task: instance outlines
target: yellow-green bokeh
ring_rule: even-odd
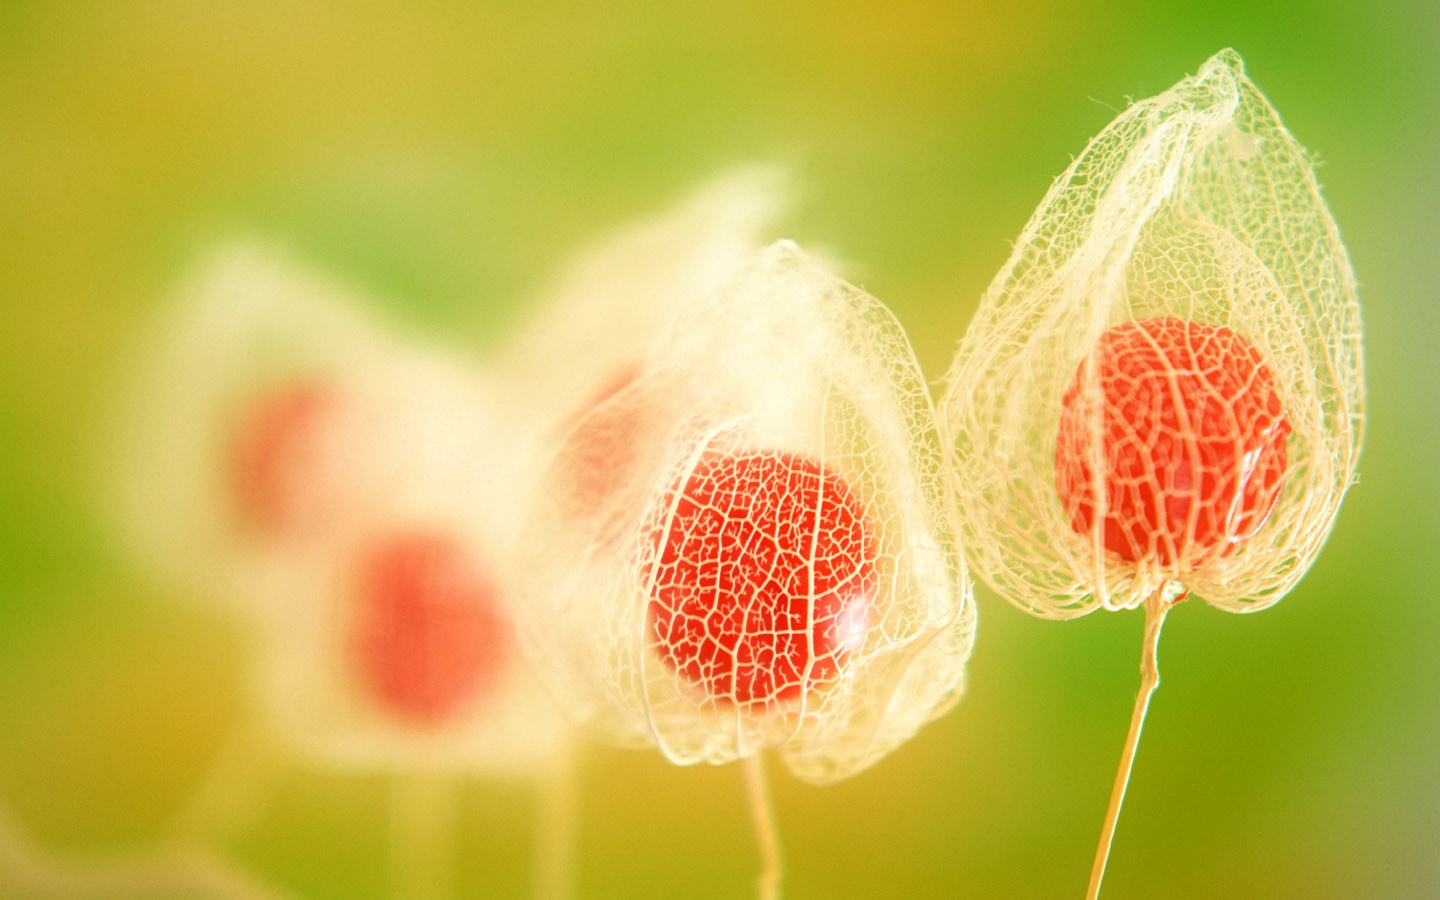
[[[1440,543],[1440,306],[1434,302],[1440,197],[1440,13],[1422,3],[1271,6],[1240,1],[1181,12],[1159,3],[764,3],[221,4],[177,2],[140,4],[0,3],[0,800],[50,846],[69,852],[143,848],[244,714],[244,643],[196,606],[164,597],[111,549],[95,491],[96,443],[121,351],[203,249],[233,233],[265,235],[391,305],[395,314],[482,355],[500,344],[544,278],[585,238],[662,205],[726,164],[762,159],[793,165],[802,194],[785,232],[849,261],[851,277],[896,309],[931,376],[939,377],[986,284],[1051,180],[1126,101],[1165,89],[1223,46],[1234,46],[1299,140],[1312,150],[1362,284],[1372,412],[1360,480],[1312,574],[1272,611],[1241,618],[1189,603],[1171,615],[1161,652],[1163,674],[1115,847],[1106,898],[1440,897],[1440,606],[1430,568]],[[1033,620],[984,591],[968,698],[873,770],[824,790],[775,779],[793,897],[1049,898],[1081,895],[1137,679],[1140,616],[1102,613],[1064,625]],[[756,863],[738,770],[671,768],[653,754],[595,749],[584,757],[580,897],[731,897],[747,895]],[[314,898],[384,896],[387,782],[314,773],[291,766],[229,850],[253,870]],[[533,811],[526,784],[458,784],[465,802],[452,879],[465,896],[525,896]]]

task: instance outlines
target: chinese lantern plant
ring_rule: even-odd
[[[781,242],[762,252],[714,293],[684,305],[671,328],[645,349],[631,381],[594,406],[568,433],[542,482],[523,544],[521,572],[529,576],[522,639],[570,713],[593,734],[620,745],[654,746],[676,764],[746,762],[766,864],[761,894],[773,894],[779,875],[778,853],[759,771],[759,753],[773,749],[799,778],[820,783],[842,779],[871,765],[958,698],[973,636],[974,608],[958,549],[940,436],[925,383],[899,324],[876,300],[826,273],[792,244]],[[611,470],[606,493],[576,515],[576,481],[587,483],[585,442],[607,444],[624,434],[630,462]]]
[[[249,605],[260,626],[261,712],[288,749],[331,770],[382,773],[393,778],[393,891],[406,896],[441,895],[451,869],[447,851],[458,810],[459,779],[503,777],[537,781],[547,811],[538,834],[536,883],[558,891],[569,869],[568,824],[562,820],[568,787],[567,732],[523,662],[512,626],[513,585],[509,553],[521,498],[506,480],[513,422],[502,414],[502,387],[460,359],[393,335],[388,346],[358,367],[306,374],[291,385],[262,385],[252,413],[234,418],[231,487],[236,510],[296,511],[298,515],[240,516],[241,525],[261,526],[263,546],[282,552],[286,563]]]
[[[1146,622],[1141,686],[1091,877],[1090,896],[1097,896],[1147,704],[1158,682],[1157,645],[1166,612],[1187,595],[1234,613],[1262,610],[1285,596],[1315,560],[1355,474],[1362,429],[1363,391],[1359,309],[1351,266],[1306,154],[1244,72],[1239,55],[1226,49],[1166,93],[1134,104],[1092,140],[1041,202],[985,296],[945,379],[941,416],[953,445],[962,540],[975,571],[1002,596],[1037,616],[1066,620],[1096,610],[1145,609]]]
[[[374,702],[395,716],[420,728],[436,727],[469,704],[486,698],[506,663],[508,625],[498,607],[498,587],[488,577],[484,567],[470,562],[459,543],[440,531],[404,530],[384,536],[366,547],[354,589],[357,602],[350,651],[356,678]]]
[[[507,564],[518,499],[505,478],[513,422],[503,416],[499,387],[457,359],[391,334],[388,345],[359,364],[263,382],[251,391],[251,403],[228,418],[228,452],[214,462],[225,473],[223,496],[246,548],[278,559],[268,580],[243,586],[240,606],[256,624],[265,655],[263,704],[281,736],[298,751],[332,765],[416,772],[523,773],[544,767],[560,743],[560,732],[520,663],[510,620],[513,580]]]
[[[107,488],[122,536],[150,569],[188,592],[247,608],[255,598],[240,597],[301,546],[311,546],[342,530],[383,479],[374,477],[386,454],[373,437],[373,404],[343,386],[372,378],[401,342],[341,288],[262,247],[240,243],[215,252],[182,289],[178,302],[156,322],[127,371],[128,393],[117,406],[116,432],[107,454]]]
[[[638,359],[656,338],[669,329],[678,311],[691,301],[714,291],[733,270],[747,262],[763,245],[761,233],[783,207],[787,193],[785,173],[774,166],[749,165],[719,172],[668,206],[599,237],[576,253],[537,298],[535,308],[501,355],[498,368],[514,381],[525,385],[522,418],[541,422],[523,437],[532,446],[522,455],[547,460],[559,439],[591,409],[634,379]]]
[[[567,732],[522,661],[512,625],[513,579],[507,563],[524,498],[507,479],[515,424],[501,384],[460,359],[373,318],[355,298],[276,255],[252,248],[234,248],[209,264],[147,346],[134,396],[126,407],[116,479],[128,537],[155,573],[180,581],[189,594],[220,599],[231,618],[253,630],[254,722],[242,722],[173,828],[188,842],[203,844],[234,825],[231,796],[253,804],[272,776],[277,750],[326,771],[385,773],[396,780],[394,844],[398,894],[421,896],[446,878],[445,827],[454,810],[453,778],[483,776],[546,778],[560,816],[568,789]],[[558,889],[568,867],[567,824],[557,821],[538,849],[540,883]]]
[[[517,437],[510,479],[527,504],[532,485],[549,468],[550,502],[563,507],[566,519],[603,517],[614,485],[623,483],[635,460],[641,412],[611,405],[609,414],[596,418],[589,414],[636,380],[647,348],[670,330],[680,309],[718,290],[726,278],[762,248],[761,232],[784,204],[787,192],[785,172],[775,166],[747,165],[719,172],[663,209],[601,236],[575,254],[538,298],[536,308],[501,355],[498,369],[513,383],[525,386],[511,397],[520,407],[511,418],[528,423]]]

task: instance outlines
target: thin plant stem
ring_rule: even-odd
[[[260,806],[271,790],[276,776],[273,755],[256,722],[246,719],[232,731],[220,753],[198,783],[189,800],[173,813],[165,829],[166,838],[175,843],[202,845],[207,842],[222,841],[248,829],[259,813]]]
[[[393,896],[424,900],[444,900],[450,893],[449,852],[453,826],[453,786],[447,778],[416,772],[397,776],[393,783],[391,827]]]
[[[573,893],[573,880],[578,812],[576,747],[568,745],[559,750],[554,764],[541,786],[538,800],[537,831],[535,838],[534,879],[536,900],[569,900]]]
[[[1151,699],[1160,681],[1158,665],[1158,646],[1164,619],[1173,602],[1166,599],[1162,592],[1158,592],[1145,603],[1145,626],[1140,669],[1141,681],[1134,705],[1129,729],[1122,752],[1092,869],[1086,900],[1097,900],[1100,890],[1139,742]]]
[[[782,856],[775,811],[761,755],[757,752],[745,758],[743,764],[749,803],[760,853],[761,867],[758,883],[758,900],[779,900],[783,867]]]

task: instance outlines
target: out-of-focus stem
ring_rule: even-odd
[[[573,879],[578,813],[576,747],[568,745],[558,751],[555,764],[540,787],[535,856],[535,897],[539,900],[569,900],[573,893]]]
[[[187,802],[175,811],[165,829],[166,837],[173,842],[199,845],[223,840],[248,829],[258,814],[261,803],[269,794],[275,775],[273,754],[257,722],[246,719],[235,728],[207,772],[202,777]]]
[[[391,826],[393,896],[425,900],[444,900],[450,893],[450,857],[454,809],[453,784],[446,778],[425,773],[406,773],[394,777]]]

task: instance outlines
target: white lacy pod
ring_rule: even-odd
[[[498,576],[485,546],[439,517],[402,520],[371,531],[341,554],[295,569],[272,596],[294,603],[291,614],[270,617],[261,636],[256,677],[257,698],[269,726],[284,745],[306,758],[343,769],[515,775],[548,771],[564,748],[568,729],[522,658],[505,592],[510,584]]]
[[[902,330],[882,304],[825,272],[790,243],[771,246],[717,291],[686,306],[671,329],[648,347],[629,382],[580,413],[542,482],[519,567],[529,585],[522,637],[569,711],[602,738],[627,745],[653,744],[676,763],[723,763],[776,747],[797,776],[819,783],[843,778],[874,762],[958,698],[975,628],[971,589],[958,551],[941,441],[928,391]]]
[[[568,729],[525,662],[514,629],[516,590],[509,549],[523,513],[505,476],[511,439],[519,429],[500,416],[497,390],[443,357],[408,347],[357,384],[343,385],[344,393],[365,395],[369,409],[367,438],[388,449],[382,480],[345,530],[321,547],[297,548],[260,598],[260,700],[281,736],[301,752],[332,764],[358,768],[500,774],[546,771],[563,749]]]
[[[784,173],[776,167],[754,165],[720,173],[667,209],[632,224],[582,250],[537,302],[537,312],[526,321],[499,365],[508,377],[526,385],[524,401],[529,417],[546,412],[568,427],[568,416],[623,381],[648,343],[668,327],[683,304],[712,290],[760,248],[759,231],[778,214],[786,193]],[[537,451],[542,454],[554,437],[541,427]]]
[[[563,743],[562,721],[525,666],[514,635],[510,546],[524,511],[507,475],[517,425],[505,417],[512,404],[476,370],[369,317],[353,297],[271,252],[245,247],[222,252],[203,272],[150,347],[126,427],[126,464],[117,469],[126,527],[152,572],[174,579],[196,597],[214,598],[255,633],[258,713],[287,747],[328,764],[388,769],[531,772],[548,765]]]
[[[1098,608],[1133,608],[1155,594],[1170,600],[1187,590],[1228,611],[1252,611],[1275,602],[1300,579],[1320,549],[1356,471],[1363,412],[1361,330],[1354,275],[1334,222],[1321,197],[1311,161],[1248,78],[1237,54],[1226,49],[1168,92],[1133,105],[1100,133],[1052,186],[987,292],[946,377],[942,416],[954,444],[963,541],[977,574],[1008,599],[1040,616],[1066,619]]]
[[[257,245],[236,245],[213,254],[184,285],[174,305],[137,350],[128,393],[120,407],[107,484],[121,534],[149,569],[194,594],[234,600],[238,585],[263,578],[274,549],[293,546],[292,537],[327,518],[340,522],[346,517],[333,506],[346,481],[361,486],[369,481],[360,470],[349,479],[345,463],[330,466],[330,479],[321,483],[272,467],[259,491],[239,470],[268,468],[243,464],[245,432],[289,433],[317,452],[326,446],[363,469],[364,446],[346,447],[339,436],[356,420],[309,386],[313,375],[330,380],[365,371],[390,350],[383,326],[364,315],[344,291]],[[292,504],[275,501],[282,484],[294,485],[303,498]]]

